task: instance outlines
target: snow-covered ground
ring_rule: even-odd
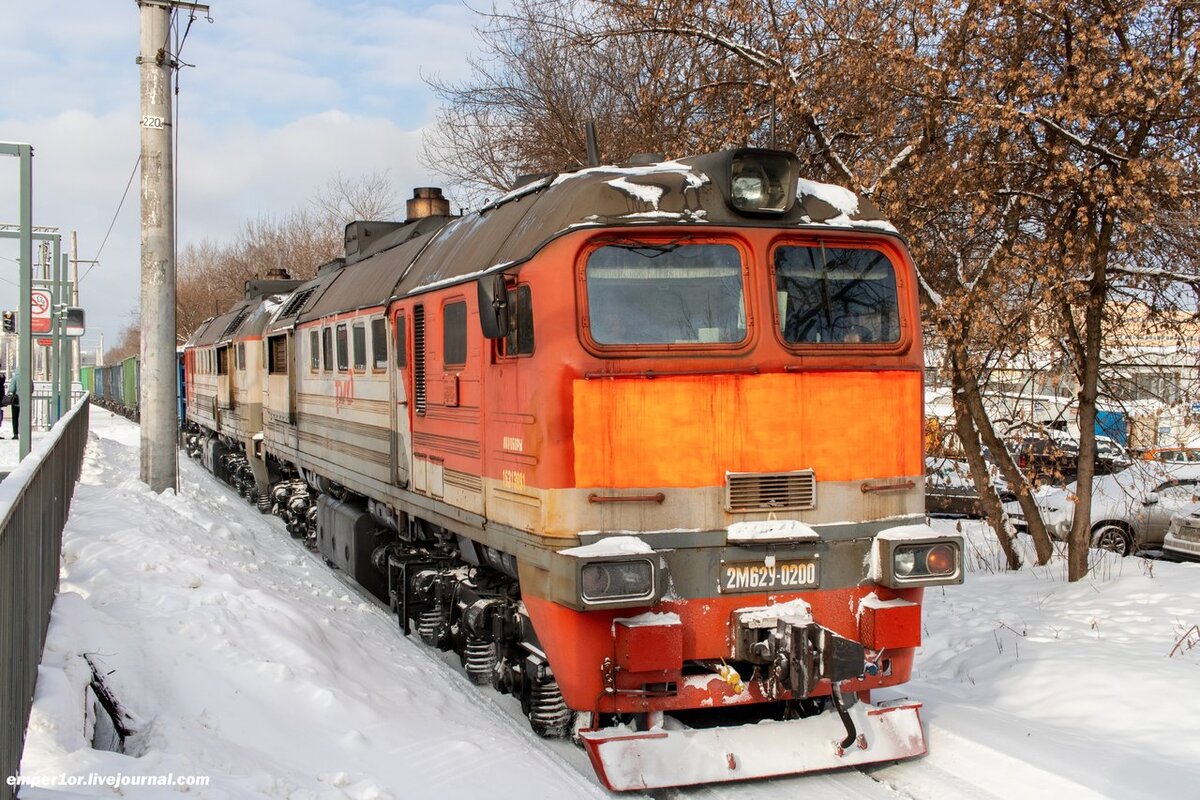
[[[119,417],[93,408],[91,443],[65,536],[62,581],[42,665],[22,768],[25,777],[108,775],[204,775],[211,784],[185,789],[191,797],[222,798],[604,797],[581,753],[567,743],[546,743],[532,735],[512,699],[472,685],[444,657],[402,637],[387,611],[353,593],[317,559],[288,538],[280,521],[260,515],[193,463],[181,460],[181,492],[155,495],[138,482],[138,428]],[[1113,558],[1100,563],[1093,580],[1068,585],[1063,562],[1006,575],[995,569],[1001,558],[978,524],[968,525],[972,569],[965,586],[927,591],[925,639],[907,694],[923,701],[931,753],[923,759],[871,769],[656,793],[664,797],[949,798],[1148,798],[1190,796],[1200,784],[1200,634],[1185,635],[1200,619],[1200,566]],[[84,655],[95,663],[132,717],[133,736],[124,755],[92,750],[83,697],[91,672]],[[123,788],[120,795],[176,798],[182,788]],[[63,790],[23,789],[22,798],[62,798]],[[111,796],[111,787],[73,788],[74,796]]]

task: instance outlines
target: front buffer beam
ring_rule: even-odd
[[[925,754],[926,744],[919,716],[920,702],[878,706],[860,702],[846,710],[859,734],[855,743],[846,748],[841,747],[847,727],[837,713],[829,711],[803,719],[776,721],[722,728],[673,730],[655,729],[642,733],[631,733],[628,729],[616,728],[580,732],[580,737],[601,782],[612,791],[638,790],[773,777],[908,758]]]

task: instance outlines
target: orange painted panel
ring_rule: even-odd
[[[577,487],[697,487],[723,484],[725,472],[765,472],[813,469],[819,481],[840,481],[922,474],[922,377],[919,371],[833,371],[754,375],[694,376],[576,380],[573,385],[575,478]]]

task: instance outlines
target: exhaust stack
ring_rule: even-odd
[[[407,217],[406,222],[411,222],[431,216],[450,216],[450,205],[448,200],[443,197],[441,188],[435,187],[422,187],[414,189],[413,198],[407,201],[406,208]]]

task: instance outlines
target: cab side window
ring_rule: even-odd
[[[372,362],[374,370],[382,370],[387,368],[387,351],[386,322],[382,316],[371,321]]]
[[[534,352],[534,331],[531,290],[528,284],[522,284],[508,290],[507,299],[509,314],[509,332],[500,343],[500,355],[507,357],[529,355]]]
[[[466,302],[458,301],[445,305],[443,311],[443,362],[445,367],[465,365],[467,350],[466,313]]]
[[[349,367],[349,339],[348,326],[344,323],[336,326],[336,343],[337,369],[340,371],[347,371]]]
[[[360,323],[355,323],[352,331],[353,339],[353,367],[355,371],[365,371],[367,362],[366,343],[366,328],[364,324]]]

